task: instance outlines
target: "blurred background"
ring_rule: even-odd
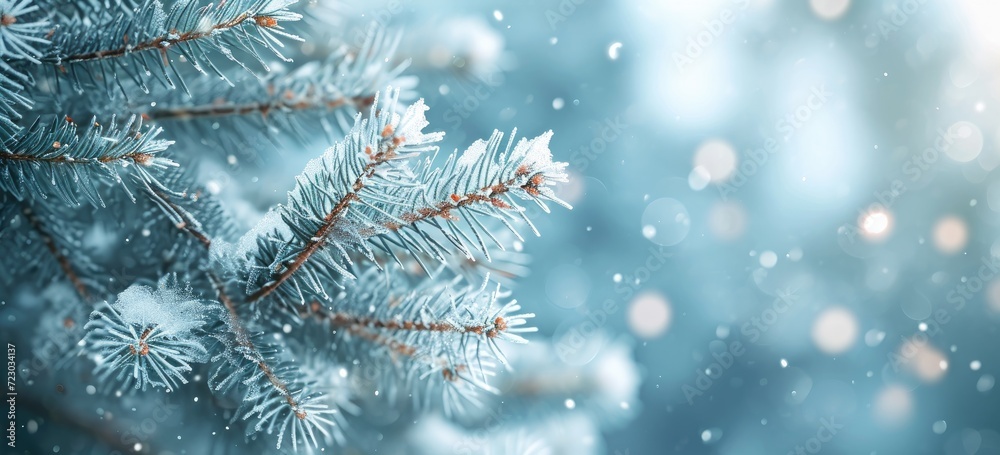
[[[554,155],[569,164],[573,180],[562,193],[576,208],[539,219],[542,239],[528,239],[523,248],[532,258],[530,275],[518,283],[514,294],[536,314],[541,336],[535,346],[550,346],[554,356],[537,376],[569,385],[585,371],[600,377],[598,413],[591,404],[591,425],[564,435],[598,453],[775,454],[795,453],[934,454],[1000,454],[997,395],[1000,244],[997,237],[1000,205],[998,130],[1000,3],[982,0],[795,0],[612,1],[586,0],[412,4],[400,0],[401,13],[391,13],[390,3],[368,8],[368,18],[406,27],[402,53],[414,59],[420,94],[428,99],[432,124],[448,129],[447,143],[457,148],[497,127],[533,136],[552,128]],[[563,419],[587,412],[576,389],[566,385]]]

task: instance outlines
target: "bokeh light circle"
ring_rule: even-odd
[[[734,240],[742,236],[746,229],[747,223],[747,217],[746,210],[739,203],[732,201],[721,201],[712,206],[709,212],[709,229],[715,236],[722,240]]]
[[[905,387],[898,385],[889,385],[880,391],[876,397],[874,403],[874,410],[875,416],[881,423],[893,426],[899,425],[908,419],[912,412],[913,408],[913,399],[910,391]]]
[[[689,233],[691,225],[690,216],[686,208],[681,202],[671,198],[662,198],[654,201],[648,205],[642,216],[642,235],[654,243],[663,246],[672,246],[681,243]]]
[[[857,339],[859,330],[857,321],[854,315],[846,309],[838,307],[833,307],[823,311],[815,320],[812,330],[812,337],[815,344],[822,352],[833,355],[843,353],[852,347]]]
[[[708,174],[710,182],[717,183],[724,182],[730,178],[736,168],[738,160],[736,152],[732,145],[725,141],[716,139],[712,139],[705,142],[700,145],[694,155],[694,169],[701,168]]]
[[[960,252],[964,249],[968,239],[968,230],[965,222],[960,218],[953,216],[949,216],[939,219],[933,228],[933,234],[934,244],[937,250],[945,254],[955,254]]]
[[[810,7],[817,16],[825,20],[835,20],[844,15],[850,6],[850,0],[810,0]]]
[[[981,152],[983,148],[984,140],[982,132],[976,125],[966,121],[959,121],[950,126],[947,132],[947,137],[941,139],[945,153],[954,160],[960,162],[968,162],[974,160]]]
[[[629,305],[627,318],[629,327],[633,333],[642,338],[653,339],[663,334],[668,328],[672,318],[672,311],[669,301],[663,296],[655,292],[643,292],[634,298]]]

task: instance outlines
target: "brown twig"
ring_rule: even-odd
[[[409,225],[434,217],[440,217],[453,220],[457,218],[450,211],[470,205],[486,203],[501,209],[510,209],[511,207],[499,197],[511,190],[518,180],[528,175],[531,171],[523,166],[518,169],[515,177],[504,182],[480,188],[476,191],[463,195],[451,194],[447,200],[441,201],[432,206],[424,207],[403,215],[399,218]],[[529,178],[527,182],[519,187],[532,195],[538,195],[540,186],[544,183],[544,176],[539,173]],[[383,227],[395,231],[400,229],[405,225],[391,221],[383,223]],[[363,236],[367,237],[376,234],[374,229],[369,228],[361,231]]]
[[[62,270],[81,298],[88,303],[92,303],[91,297],[86,287],[73,267],[69,259],[63,254],[53,238],[44,228],[41,222],[29,206],[25,206],[23,212],[29,223],[40,236],[42,241],[50,252],[54,257]]]
[[[344,328],[350,333],[373,343],[387,347],[393,353],[409,357],[414,356],[418,350],[414,347],[403,343],[390,337],[385,336],[361,326],[353,325]]]
[[[336,204],[324,218],[323,223],[304,248],[287,267],[282,270],[278,276],[247,297],[247,302],[254,302],[269,295],[286,281],[309,260],[309,258],[323,247],[327,239],[327,235],[334,229],[351,202],[358,198],[357,193],[363,189],[367,179],[371,178],[378,166],[394,158],[396,149],[405,139],[401,137],[393,137],[392,125],[387,125],[382,132],[383,141],[380,148],[385,144],[390,144],[385,149],[373,153],[370,147],[365,151],[370,157],[370,159],[352,185],[352,189],[339,199]]]
[[[492,326],[483,324],[479,325],[459,326],[446,322],[427,322],[400,320],[385,320],[369,317],[352,315],[341,312],[326,312],[318,302],[313,302],[311,306],[313,315],[316,319],[329,321],[333,326],[350,328],[351,327],[364,327],[394,331],[420,331],[446,333],[468,333],[495,338],[508,328],[506,320],[500,316],[495,319]]]
[[[0,151],[0,160],[21,161],[45,163],[54,163],[76,165],[82,165],[93,164],[94,162],[107,163],[127,160],[139,165],[146,165],[155,157],[151,154],[139,152],[128,153],[117,157],[111,156],[102,156],[95,159],[84,159],[74,158],[64,155],[60,155],[53,157],[42,157],[10,153]],[[63,147],[59,142],[54,142],[52,146],[54,150]]]
[[[154,328],[155,327],[151,326],[145,329],[141,335],[138,341],[138,349],[134,346],[130,344],[129,349],[132,355],[144,356],[148,355],[150,348],[146,340],[151,333]]]
[[[65,56],[59,60],[63,63],[73,63],[119,57],[129,54],[154,49],[159,50],[163,56],[164,62],[169,63],[165,57],[167,49],[182,43],[202,39],[235,27],[248,20],[252,20],[259,26],[268,28],[277,26],[277,22],[274,18],[267,16],[251,16],[246,12],[228,21],[197,30],[180,33],[176,30],[172,30],[169,34],[159,36],[150,40],[129,45],[127,35],[123,38],[124,44],[120,47],[113,49],[96,51],[80,54]]]
[[[211,247],[211,240],[206,233],[197,228],[200,224],[190,213],[182,208],[171,200],[170,196],[162,191],[153,189],[153,194],[165,204],[170,207],[174,214],[183,220],[179,223],[175,224],[175,227],[193,236],[207,249]]]
[[[209,271],[207,275],[216,290],[218,298],[227,310],[229,317],[229,326],[233,332],[237,344],[254,353],[257,359],[256,365],[272,385],[279,391],[298,419],[303,420],[307,417],[307,413],[301,409],[285,382],[280,379],[267,364],[250,338],[238,315],[235,302],[229,297],[221,280],[213,273]]]
[[[229,317],[229,323],[228,327],[232,330],[238,345],[254,353],[257,359],[256,364],[267,379],[279,392],[300,420],[304,420],[307,416],[306,412],[301,409],[285,382],[279,378],[265,361],[252,341],[238,314],[235,302],[229,297],[221,280],[212,271],[206,271],[207,276],[215,289],[219,300],[227,310]],[[158,191],[154,191],[158,197],[172,208],[177,214],[188,213],[186,221],[174,226],[190,234],[199,240],[206,249],[210,248],[212,242],[208,235],[192,226],[200,225],[189,212],[183,210],[170,200],[169,196]]]
[[[410,331],[423,331],[485,334],[492,338],[507,329],[507,322],[501,317],[497,317],[493,328],[488,328],[484,325],[460,327],[447,323],[427,323],[408,321],[384,321],[372,318],[353,316],[342,313],[332,313],[325,311],[318,302],[314,302],[310,305],[312,313],[299,313],[303,317],[311,316],[321,321],[329,321],[332,326],[343,328],[353,335],[357,336],[374,344],[386,347],[393,354],[419,359],[427,356],[420,355],[415,347],[403,343],[392,337],[378,333],[378,329]],[[442,368],[442,375],[448,381],[453,382],[459,378],[459,374],[469,368],[465,365],[449,366],[445,359],[431,359],[431,362],[437,361]]]
[[[352,325],[345,328],[351,334],[377,345],[383,346],[389,349],[391,353],[416,359],[424,358],[425,356],[418,354],[418,350],[414,347],[403,343],[391,337],[380,334],[366,327],[358,325]],[[441,372],[445,380],[453,382],[459,379],[459,374],[469,368],[463,364],[453,366],[449,366],[445,359],[436,359],[442,369]]]
[[[177,119],[182,120],[245,115],[258,112],[265,118],[272,111],[301,111],[317,109],[335,109],[347,105],[352,105],[359,110],[370,106],[374,101],[374,96],[340,97],[328,100],[319,99],[315,100],[304,98],[296,100],[294,94],[288,93],[283,99],[252,103],[238,104],[228,104],[221,102],[209,105],[153,110],[144,115],[145,120],[170,120]]]

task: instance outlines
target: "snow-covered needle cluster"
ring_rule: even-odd
[[[310,29],[319,21],[300,21],[308,7],[289,0],[225,0],[214,3],[195,0],[0,0],[0,201],[0,249],[3,253],[3,300],[27,306],[43,330],[64,330],[72,340],[37,377],[71,387],[94,385],[85,402],[110,410],[120,401],[172,396],[172,410],[217,438],[198,454],[222,447],[250,450],[331,450],[354,439],[347,427],[367,428],[366,418],[439,411],[456,419],[489,401],[482,392],[495,393],[493,376],[508,365],[505,344],[524,343],[531,328],[531,298],[523,309],[506,286],[524,267],[508,249],[523,242],[522,232],[538,233],[528,214],[549,211],[549,202],[569,208],[553,190],[567,179],[565,164],[552,161],[549,131],[531,139],[495,132],[455,153],[440,153],[444,135],[425,118],[428,106],[415,96],[406,61],[393,55],[399,36],[377,29],[358,47]],[[279,153],[309,153],[316,157],[288,185],[288,201],[255,213],[257,200],[238,200],[239,189],[224,190],[208,171],[250,150],[261,163],[280,161]],[[39,408],[86,434],[99,426],[122,432],[110,411],[96,424],[66,407],[47,403]],[[149,433],[137,443],[105,437],[99,445],[105,449],[156,453]],[[329,49],[328,56],[311,58],[305,47]],[[379,411],[367,400],[380,396]]]

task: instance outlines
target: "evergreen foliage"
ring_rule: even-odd
[[[567,180],[564,163],[552,161],[549,132],[530,139],[495,133],[451,154],[439,154],[445,133],[429,127],[424,100],[415,98],[407,61],[394,55],[400,36],[376,28],[358,48],[329,37],[321,45],[336,51],[311,61],[290,44],[324,34],[298,36],[285,27],[300,19],[304,7],[289,0],[143,0],[0,0],[0,243],[4,252],[4,299],[19,299],[10,289],[73,289],[36,308],[40,327],[84,327],[76,342],[62,350],[77,355],[50,373],[56,377],[89,378],[101,386],[95,398],[110,408],[116,400],[167,393],[198,409],[212,405],[212,415],[189,415],[188,419],[220,419],[243,430],[237,445],[261,442],[279,450],[312,451],[350,443],[347,426],[364,419],[371,394],[387,397],[389,404],[415,416],[438,409],[457,419],[486,403],[481,394],[499,393],[490,380],[509,363],[502,350],[509,343],[524,344],[533,314],[514,301],[507,285],[524,272],[525,261],[509,249],[526,228],[537,234],[525,204],[570,206],[557,197],[552,187]],[[265,161],[287,146],[317,155],[294,180],[285,203],[272,207],[259,221],[207,174],[220,157],[231,156],[249,147]]]

